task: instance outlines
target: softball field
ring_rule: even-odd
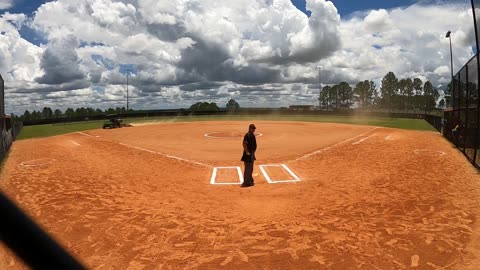
[[[352,125],[299,122],[256,121],[258,147],[254,173],[256,186],[249,188],[239,188],[243,171],[241,142],[250,122],[211,121],[207,122],[165,123],[110,130],[94,130],[40,139],[16,141],[2,170],[0,188],[75,256],[91,269],[426,269],[480,269],[480,176],[461,154],[438,133]],[[0,247],[0,269],[25,269],[21,261],[4,247]]]

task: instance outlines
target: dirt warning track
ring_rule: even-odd
[[[91,269],[410,269],[418,264],[418,269],[478,269],[478,209],[480,194],[480,177],[459,152],[436,133],[411,131],[363,126],[297,122],[258,122],[257,126],[259,147],[255,169],[255,188],[242,189],[236,185],[211,185],[214,167],[243,167],[241,161],[241,135],[248,126],[248,122],[206,122],[160,124],[113,130],[96,130],[41,139],[19,141],[15,143],[1,175],[0,187],[30,215]],[[23,269],[21,262],[5,249],[0,249],[0,269]],[[237,169],[217,169],[218,182],[236,181],[239,177]],[[259,165],[272,165],[263,168],[272,181],[293,179],[287,167],[300,181],[271,184],[265,177]],[[229,136],[206,137],[213,132]]]

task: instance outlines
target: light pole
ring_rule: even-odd
[[[320,71],[321,73],[321,67],[319,67],[318,75],[319,79],[319,98],[318,96],[319,104],[319,111],[321,108],[321,94],[322,90],[321,81],[321,76]]]
[[[451,73],[451,84],[450,89],[452,93],[449,94],[453,94],[453,63],[453,55],[452,50],[451,35],[451,31],[447,31],[446,36],[444,37],[449,38],[450,46],[450,51],[451,65],[451,69],[450,67]]]
[[[128,72],[126,76],[127,82],[126,86],[127,98],[127,102],[126,115],[128,115],[129,107],[129,97],[128,82],[129,75]]]

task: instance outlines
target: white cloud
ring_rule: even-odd
[[[393,23],[389,16],[388,12],[383,9],[379,9],[381,10],[373,10],[365,17],[364,22],[364,26],[366,31],[373,32],[373,33],[377,32],[381,32],[390,30],[393,25]]]
[[[0,10],[4,9],[8,9],[12,7],[13,5],[13,0],[0,0]]]
[[[450,68],[448,66],[444,65],[445,66],[441,66],[434,70],[434,73],[441,76],[446,76],[450,74]]]
[[[21,14],[11,14],[7,13],[0,16],[0,72],[6,81],[15,81],[18,87],[22,88],[25,84],[21,82],[32,82],[32,79],[41,74],[41,70],[39,66],[43,49],[34,45],[22,38],[19,32],[19,27],[25,19],[25,15]]]
[[[449,65],[450,57],[448,39],[445,38],[445,31],[452,30],[454,65],[457,69],[467,61],[472,55],[473,40],[467,38],[473,29],[472,20],[468,10],[459,5],[430,6],[418,5],[413,5],[407,8],[388,10],[373,10],[366,14],[359,14],[342,23],[340,29],[344,47],[333,56],[324,62],[327,68],[334,70],[338,67],[344,68],[341,74],[337,72],[339,76],[346,78],[354,82],[363,78],[368,79],[382,78],[388,71],[393,71],[399,78],[414,77],[422,77],[431,81],[435,85],[449,77],[450,73],[439,67]]]

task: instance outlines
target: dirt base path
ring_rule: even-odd
[[[256,186],[244,190],[236,185],[211,185],[210,180],[214,166],[240,166],[241,140],[236,132],[248,123],[207,122],[167,124],[106,131],[99,130],[41,139],[15,142],[1,176],[0,187],[65,246],[91,269],[412,269],[462,269],[475,266],[477,256],[475,252],[480,185],[480,177],[459,152],[436,133],[356,126],[313,123],[271,122],[257,122],[259,149],[254,173]],[[262,164],[285,164],[302,180],[297,183],[268,184],[258,166]],[[4,249],[0,249],[0,266],[7,265],[6,269],[22,269],[22,264]],[[233,136],[225,138],[211,138],[203,135],[219,131]]]

